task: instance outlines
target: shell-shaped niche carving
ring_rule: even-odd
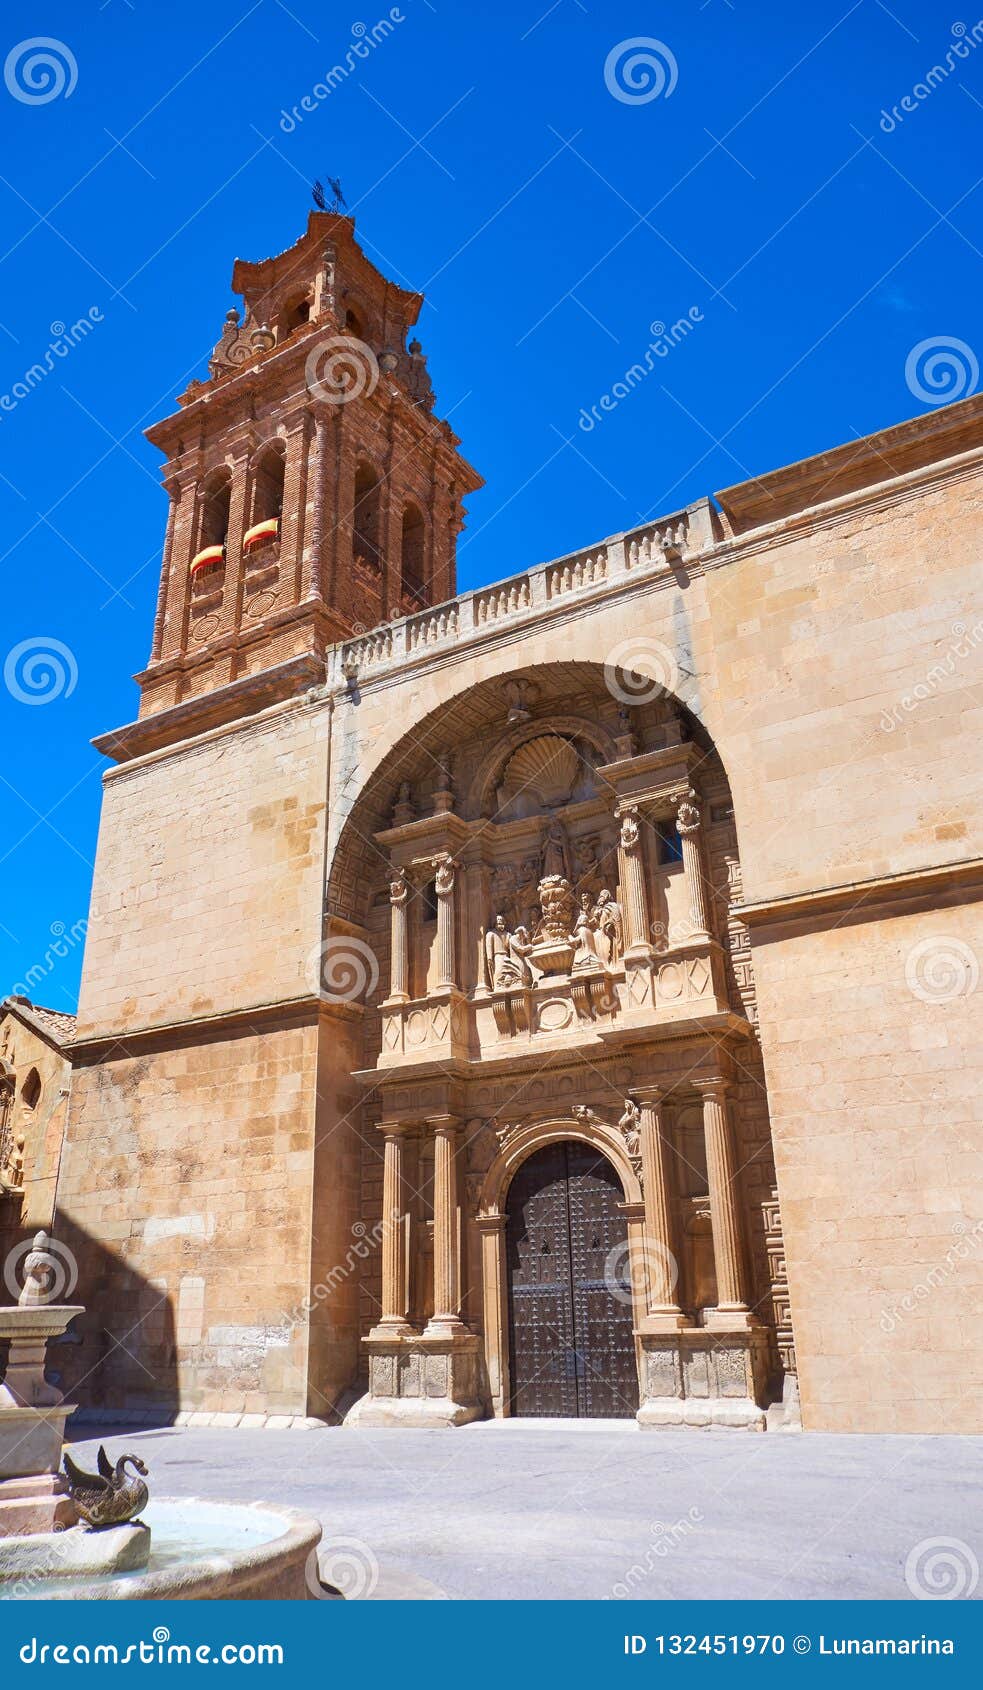
[[[582,771],[581,761],[575,749],[566,739],[554,734],[544,734],[527,741],[510,758],[504,771],[499,793],[500,806],[512,809],[516,815],[534,813],[544,807],[552,808],[569,802]]]

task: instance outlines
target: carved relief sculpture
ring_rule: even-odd
[[[592,917],[596,930],[595,946],[599,960],[610,969],[619,962],[623,949],[623,920],[620,906],[607,889],[601,889],[592,913]]]
[[[569,972],[576,949],[576,940],[572,935],[577,913],[577,908],[568,878],[554,873],[540,880],[539,893],[542,916],[533,935],[532,957],[537,968],[547,975]]]
[[[509,932],[504,916],[499,914],[492,929],[485,934],[485,951],[491,986],[495,989],[529,986],[532,982],[532,975],[527,959],[533,949],[527,928],[519,923],[514,933]]]

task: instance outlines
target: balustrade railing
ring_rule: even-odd
[[[349,676],[425,654],[428,649],[479,635],[513,619],[533,616],[559,599],[598,588],[634,571],[668,569],[677,560],[713,543],[707,504],[696,506],[614,537],[600,545],[542,565],[537,568],[379,627],[346,643],[339,652],[338,672]]]

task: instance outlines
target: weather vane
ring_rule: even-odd
[[[348,208],[339,179],[328,177],[328,183],[332,196],[331,208],[327,206],[324,188],[320,180],[315,180],[312,187],[312,196],[316,207],[322,211],[329,209],[334,213],[340,213],[343,208]]]

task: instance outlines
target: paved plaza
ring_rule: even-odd
[[[76,1458],[91,1466],[101,1440],[116,1454],[132,1448],[148,1463],[152,1495],[280,1502],[314,1513],[323,1522],[322,1575],[352,1595],[405,1599],[524,1599],[876,1598],[910,1600],[932,1572],[980,1598],[979,1563],[983,1561],[983,1438],[668,1431],[642,1432],[631,1422],[512,1421],[482,1422],[454,1430],[223,1430],[212,1428],[127,1429],[80,1427]]]

